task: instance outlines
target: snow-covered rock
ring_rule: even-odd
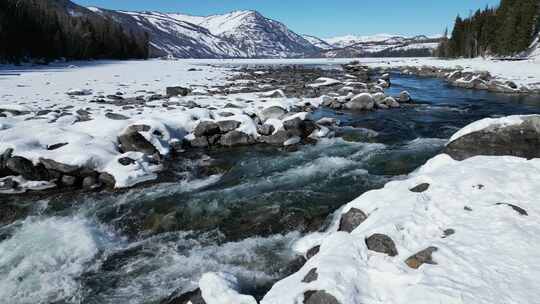
[[[201,291],[202,297],[207,304],[257,304],[257,301],[251,296],[243,295],[238,292],[239,287],[237,279],[233,275],[225,273],[205,273],[199,281],[199,287]]]

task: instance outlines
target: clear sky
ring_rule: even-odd
[[[267,17],[283,22],[296,33],[313,35],[324,38],[349,34],[365,35],[381,33],[410,35],[421,34],[440,34],[446,26],[451,27],[457,13],[467,17],[470,12],[488,5],[492,6],[498,4],[500,0],[345,0],[213,0],[73,0],[78,4],[88,6],[96,6],[104,8],[141,11],[148,10],[167,12],[178,12],[196,15],[207,15],[223,13],[235,10],[257,10]]]

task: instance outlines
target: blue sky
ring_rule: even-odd
[[[418,34],[437,34],[442,32],[445,26],[451,27],[455,18],[458,13],[465,16],[472,10],[498,4],[500,0],[339,0],[214,0],[75,0],[76,3],[87,6],[95,6],[112,9],[135,10],[154,10],[166,12],[178,12],[196,15],[207,15],[223,13],[242,9],[256,10],[268,17],[283,22],[297,33],[314,35],[324,38],[349,34],[356,34],[365,35],[383,33],[411,35]]]

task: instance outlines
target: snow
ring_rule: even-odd
[[[540,116],[540,115],[514,115],[498,118],[486,118],[472,123],[463,128],[456,133],[450,138],[449,143],[450,143],[466,135],[483,130],[488,128],[495,127],[499,128],[522,124],[524,120],[528,117],[536,117]]]
[[[540,290],[536,279],[540,274],[540,265],[537,260],[540,212],[538,187],[540,187],[540,159],[528,160],[512,157],[475,157],[458,163],[445,154],[432,159],[406,180],[390,182],[382,189],[368,192],[337,211],[327,232],[311,234],[300,240],[295,246],[302,254],[315,245],[321,245],[320,252],[306,263],[299,272],[277,283],[263,299],[262,304],[287,304],[300,303],[304,292],[310,290],[325,290],[342,303],[395,303],[474,303],[479,304],[528,303],[540,296]],[[395,242],[399,255],[393,257],[367,250],[365,239],[375,233],[385,233]],[[341,215],[354,207],[367,213],[369,218],[351,233],[337,232]],[[439,248],[432,256],[437,265],[423,265],[418,270],[410,269],[404,262],[406,258],[430,246]],[[317,268],[318,279],[311,283],[301,283],[302,279],[313,268]],[[429,189],[423,193],[414,193],[409,190],[421,183],[430,183]],[[513,204],[527,210],[528,216],[521,215],[510,207],[500,203]],[[455,229],[455,234],[442,238],[446,229]]]
[[[257,301],[251,296],[239,294],[237,290],[239,288],[237,279],[233,275],[225,273],[205,273],[199,281],[199,286],[203,298],[207,304],[257,304]]]
[[[319,87],[336,85],[341,83],[341,81],[332,78],[322,77],[317,79],[316,78],[316,83],[310,84],[307,85],[310,87],[317,88]]]

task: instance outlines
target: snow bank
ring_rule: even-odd
[[[476,132],[492,127],[506,127],[514,125],[518,125],[522,124],[524,120],[528,117],[539,117],[540,115],[514,115],[498,118],[488,118],[477,121],[472,123],[461,129],[457,132],[450,138],[449,143],[453,142],[459,138],[472,133]]]
[[[540,186],[540,159],[528,160],[511,157],[474,157],[460,163],[443,154],[432,159],[406,180],[389,182],[383,189],[368,192],[337,211],[328,232],[311,234],[300,240],[295,247],[302,253],[316,245],[320,245],[320,252],[310,259],[299,272],[277,283],[263,299],[262,304],[285,304],[302,303],[304,291],[326,290],[343,304],[406,303],[473,303],[478,304],[529,303],[540,296],[540,289],[537,281],[540,271],[536,253],[539,249],[540,221],[540,194],[537,190]],[[399,255],[393,257],[368,250],[364,239],[376,233],[386,234],[394,241]],[[369,217],[351,233],[337,232],[341,216],[352,208],[361,209]],[[419,269],[410,269],[404,261],[409,257],[431,246],[438,248],[433,254],[434,265],[423,264]],[[310,283],[302,283],[303,278],[315,267],[319,278]],[[413,192],[409,189],[426,182],[430,187],[423,193]]]

